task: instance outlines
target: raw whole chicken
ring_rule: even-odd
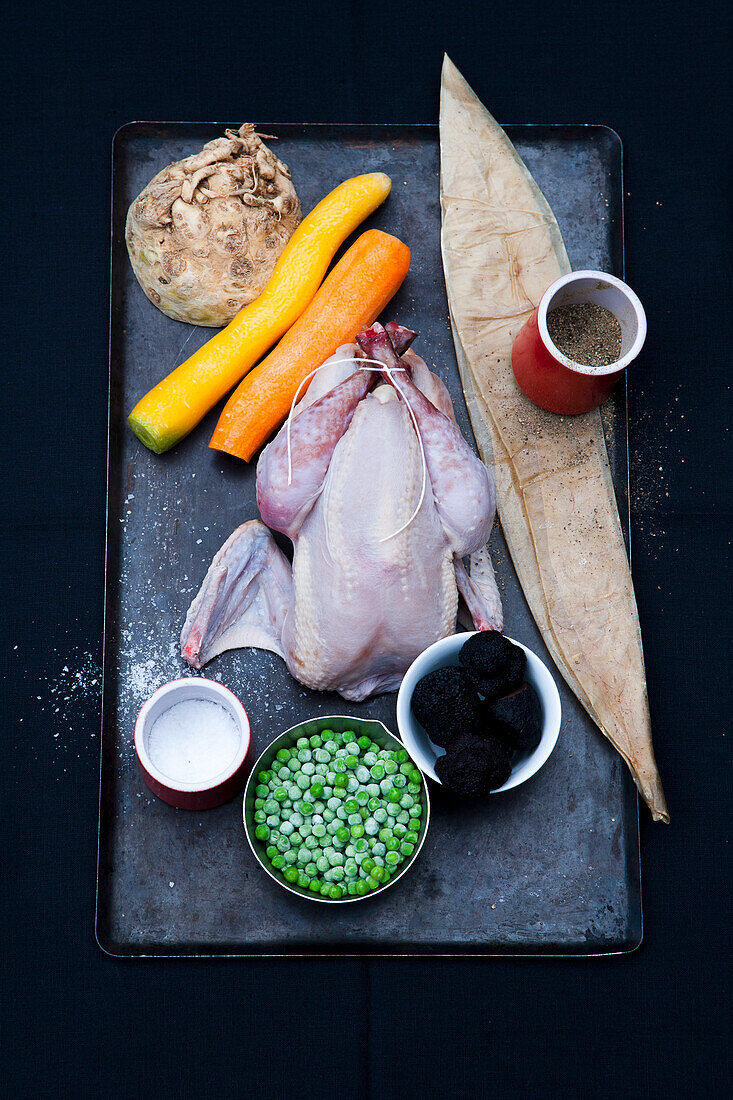
[[[262,453],[257,468],[257,499],[263,521],[242,524],[219,550],[189,610],[181,638],[182,656],[197,669],[225,650],[243,647],[265,648],[283,657],[291,674],[309,688],[335,691],[351,701],[397,688],[411,661],[432,642],[455,631],[459,590],[478,629],[502,629],[501,606],[486,546],[496,510],[492,477],[459,433],[446,386],[409,347],[416,334],[392,323],[385,328],[377,324],[335,353],[319,370],[289,420]],[[292,569],[267,527],[289,536],[294,546]],[[461,560],[471,555],[471,575]]]

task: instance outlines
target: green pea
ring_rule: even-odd
[[[353,896],[357,894],[357,882],[349,882],[347,886],[347,893]]]
[[[277,869],[280,869],[285,866],[285,860],[282,854],[278,853],[277,855],[272,858],[272,866]]]
[[[284,802],[288,799],[288,794],[286,788],[281,786],[275,790],[274,795],[274,799],[279,802]]]
[[[321,887],[320,891],[321,895],[325,897],[329,896],[330,886],[329,882],[324,882]]]
[[[355,824],[351,826],[350,832],[351,836],[358,839],[364,837],[364,826],[361,824]]]
[[[324,788],[323,784],[319,782],[316,782],[312,784],[309,792],[310,796],[314,801],[321,798],[324,792]]]
[[[277,753],[277,759],[282,762],[286,762],[290,759],[291,753],[289,749],[285,748],[281,748]]]
[[[388,867],[396,867],[401,861],[401,856],[399,852],[394,850],[388,850],[385,856],[385,862]]]
[[[375,878],[371,874],[366,877],[365,881],[368,887],[373,890],[379,887],[379,880]]]
[[[407,782],[406,776],[400,772],[397,772],[393,777],[393,786],[397,788],[402,788],[406,786]]]
[[[367,805],[368,809],[373,812],[374,811],[381,807],[382,803],[380,798],[373,796],[369,798]]]
[[[400,764],[405,762],[409,759],[409,755],[406,750],[402,749],[395,751],[394,758]]]
[[[408,775],[409,782],[420,784],[422,780],[421,773],[414,767]]]
[[[364,751],[368,749],[371,743],[370,737],[363,735],[357,739],[357,743],[360,749]]]
[[[399,841],[397,837],[393,836],[388,836],[384,841],[387,852],[393,851],[397,851],[399,847]]]
[[[308,889],[310,885],[310,878],[304,871],[300,871],[298,875],[297,883],[300,888],[304,889]]]
[[[375,865],[375,861],[370,857],[368,857],[362,861],[362,870],[366,873],[370,873]]]
[[[345,876],[344,867],[337,865],[331,868],[331,881],[342,881]]]
[[[375,763],[370,770],[370,774],[372,778],[378,781],[384,778],[385,772],[383,765],[379,763]]]
[[[404,838],[407,832],[407,828],[404,824],[395,822],[392,828],[394,835],[399,838]]]
[[[270,836],[270,832],[269,827],[265,824],[259,824],[255,830],[255,836],[258,840],[263,841],[267,840]]]
[[[359,879],[356,884],[356,891],[357,895],[362,896],[367,895],[369,888],[365,879]]]
[[[395,804],[399,803],[401,796],[399,789],[393,786],[387,793],[387,798],[390,803]]]
[[[339,789],[346,788],[348,780],[347,776],[344,774],[337,774],[334,781],[334,787]]]
[[[359,805],[356,799],[351,798],[346,800],[344,807],[347,813],[348,814],[352,814],[357,813],[359,809]]]
[[[348,770],[353,770],[358,767],[359,761],[358,756],[353,754],[346,757],[344,762]]]
[[[351,739],[345,743],[345,747],[349,755],[358,756],[360,751],[358,742]]]
[[[261,809],[257,809],[254,813],[253,817],[256,824],[260,824],[266,822],[267,814]]]
[[[414,844],[405,840],[403,840],[400,845],[400,850],[401,854],[407,857],[413,854],[414,850]]]
[[[298,856],[298,852],[295,848],[291,847],[288,851],[284,852],[283,855],[284,859],[287,864],[294,864],[297,860]]]
[[[383,807],[379,807],[379,808],[375,810],[373,815],[375,820],[382,825],[386,821],[388,816],[386,811]]]
[[[277,849],[274,845],[270,844],[266,849],[266,853],[267,858],[271,860],[278,854]]]
[[[316,861],[317,870],[322,873],[328,870],[330,866],[329,862],[328,857],[322,854],[318,858]]]
[[[322,744],[322,739],[320,735],[316,734],[310,737],[308,742],[311,749],[319,748]]]
[[[349,840],[350,832],[347,828],[342,826],[337,829],[335,834],[337,838],[345,843]]]
[[[386,776],[390,776],[394,774],[398,771],[398,766],[395,761],[391,758],[387,758],[384,764]]]
[[[266,813],[271,814],[278,814],[280,811],[280,806],[278,801],[273,798],[269,798],[271,799],[266,800],[263,807]]]
[[[356,853],[363,853],[367,851],[369,847],[368,843],[366,839],[362,837],[355,840],[354,847]]]
[[[269,789],[266,783],[261,783],[256,786],[255,791],[257,797],[262,798],[267,798],[269,794]]]
[[[404,841],[415,844],[418,840],[418,832],[414,830],[409,830],[404,837]]]
[[[386,827],[379,830],[378,837],[381,842],[386,843],[388,839],[392,839],[393,835],[392,828]]]
[[[297,882],[298,878],[298,870],[294,867],[287,867],[284,872],[284,876],[287,881],[293,883]]]
[[[377,880],[377,882],[381,882],[384,876],[384,871],[383,867],[377,865],[372,869],[371,873],[371,877]]]
[[[342,894],[342,889],[336,885],[332,885],[328,891],[329,895],[332,899],[337,900],[341,898]]]

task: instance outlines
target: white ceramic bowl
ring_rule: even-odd
[[[422,772],[440,784],[435,769],[435,761],[445,753],[444,749],[434,745],[412,712],[411,701],[415,686],[425,675],[439,668],[460,665],[459,654],[463,645],[472,634],[468,632],[447,637],[436,642],[417,657],[408,670],[399,689],[397,704],[397,722],[402,741]],[[552,753],[558,738],[561,719],[560,697],[554,679],[541,659],[525,646],[513,639],[508,639],[523,650],[527,657],[526,679],[537,692],[542,706],[543,728],[540,743],[533,752],[518,758],[506,783],[491,794],[512,789],[526,781],[542,767]]]

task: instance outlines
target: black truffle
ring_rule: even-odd
[[[530,684],[524,682],[514,692],[494,700],[487,704],[488,713],[493,721],[497,733],[516,749],[521,752],[532,752],[541,740],[543,724],[542,706],[536,692]]]
[[[497,631],[482,631],[468,638],[461,649],[459,659],[466,668],[472,681],[478,690],[488,698],[494,698],[507,694],[519,687],[524,678],[526,666],[526,656],[523,650],[518,647]]]
[[[444,667],[429,673],[418,682],[413,692],[411,704],[415,718],[424,728],[435,745],[446,747],[460,732],[475,732],[482,720],[482,708],[480,699],[466,671],[458,667]]]
[[[508,780],[512,770],[510,754],[500,742],[494,739],[484,739],[462,734],[452,740],[445,755],[439,758],[435,763],[436,774],[447,790],[466,798],[476,798],[500,787]]]

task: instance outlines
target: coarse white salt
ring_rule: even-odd
[[[222,706],[215,702],[202,699],[188,699],[172,705],[157,718],[151,727],[147,742],[147,751],[153,766],[173,781],[187,783],[197,782],[206,783],[221,774],[233,763],[240,746],[240,737],[237,724],[231,714]]]

